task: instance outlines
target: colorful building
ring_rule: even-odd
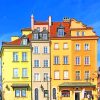
[[[29,41],[29,37],[31,36],[26,36],[24,35],[20,38],[12,37],[12,40],[14,41],[8,42],[3,42],[2,47],[1,54],[2,52],[2,58],[1,56],[2,62],[2,96],[3,100],[19,100],[17,99],[22,100],[31,100],[32,97],[31,92],[32,94],[31,88],[32,90],[31,80],[32,76],[31,78],[31,49]]]
[[[51,43],[51,96],[52,100],[56,100],[54,99],[61,100],[87,100],[88,95],[89,96],[93,96],[94,98],[94,100],[97,100],[97,45],[98,35],[97,37],[94,31],[93,33],[93,29],[92,27],[88,27],[81,22],[79,22],[74,19],[72,19],[64,18],[63,22],[53,22],[50,29],[51,39],[50,37]]]
[[[24,28],[20,31],[22,31],[22,37],[13,37],[11,38],[12,42],[3,42],[1,51],[2,69],[2,84],[3,88],[2,89],[3,93],[2,94],[4,99],[7,100],[18,100],[16,99],[23,100],[77,100],[87,100],[88,95],[89,96],[93,96],[95,100],[97,100],[97,47],[97,43],[98,37],[95,32],[94,32],[92,27],[89,27],[85,25],[81,22],[79,22],[74,19],[64,18],[62,22],[52,22],[51,16],[50,15],[48,21],[36,21],[34,20],[34,16],[32,14],[31,19],[31,27],[29,28]]]

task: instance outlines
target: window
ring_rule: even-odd
[[[76,65],[80,65],[80,57],[78,55],[76,58]]]
[[[49,79],[48,73],[44,73],[44,81],[48,81]]]
[[[47,34],[43,34],[43,39],[46,40],[47,40]]]
[[[15,89],[15,97],[26,97],[26,89]]]
[[[38,34],[34,34],[34,40],[38,40]]]
[[[54,74],[54,79],[59,79],[59,71],[55,71]]]
[[[13,61],[18,61],[18,52],[13,52]]]
[[[64,71],[64,79],[68,79],[68,71]]]
[[[34,67],[39,67],[39,60],[34,60]]]
[[[27,45],[27,41],[28,43],[27,38],[26,38],[22,40],[22,44],[25,45]]]
[[[61,93],[62,97],[70,97],[70,91],[68,90],[62,90]]]
[[[39,100],[38,92],[38,88],[35,88],[35,100]]]
[[[64,64],[68,64],[68,56],[64,56],[63,58]]]
[[[27,68],[23,68],[22,71],[22,77],[27,77]]]
[[[18,77],[18,68],[14,68],[13,71],[13,77]]]
[[[80,49],[80,44],[76,44],[75,46],[75,50],[79,51]]]
[[[85,71],[85,79],[88,80],[89,78],[89,71]]]
[[[48,97],[48,90],[44,90],[44,97]]]
[[[40,74],[38,73],[34,73],[34,81],[40,81]]]
[[[17,89],[15,91],[15,97],[20,97],[20,91],[21,90]]]
[[[48,67],[48,60],[44,60],[44,67]]]
[[[85,91],[84,94],[84,98],[88,98],[87,94],[88,95],[89,93],[90,97],[92,95],[92,91]]]
[[[38,46],[34,46],[33,51],[33,53],[38,54],[39,53],[38,50]]]
[[[54,49],[58,49],[59,47],[58,43],[55,43],[54,45]]]
[[[84,48],[84,50],[89,50],[89,44],[87,43],[85,43]]]
[[[68,48],[68,44],[66,43],[64,43],[63,46],[64,49],[67,49]]]
[[[84,61],[85,65],[90,65],[90,57],[89,56],[85,56],[85,63]]]
[[[26,52],[22,52],[22,61],[27,61],[27,53]]]
[[[59,64],[59,56],[55,56],[54,59],[54,64]]]
[[[37,27],[38,32],[40,32],[40,27]]]
[[[26,97],[26,89],[22,89],[21,92],[22,97]]]
[[[48,52],[48,47],[46,45],[44,48],[44,54],[47,54]]]
[[[80,80],[80,71],[76,71],[76,80]]]
[[[53,99],[56,99],[56,88],[53,88]]]
[[[76,32],[76,36],[79,36],[79,32]]]
[[[60,37],[64,36],[64,29],[58,29],[58,35],[57,33],[58,37]]]
[[[82,36],[86,35],[85,34],[85,32],[82,32]]]

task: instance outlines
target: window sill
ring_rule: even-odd
[[[20,61],[13,61],[11,62],[16,62],[16,63]]]
[[[51,68],[49,67],[41,67],[44,68]]]
[[[15,96],[15,98],[28,98],[25,96],[17,96],[19,97]]]
[[[53,79],[56,80],[62,80],[60,79]]]
[[[40,55],[40,53],[32,53],[35,55]]]
[[[29,78],[28,76],[26,77],[21,77],[24,78],[22,79]]]
[[[41,53],[44,55],[49,55],[51,53]]]
[[[63,50],[69,50],[69,48],[63,48]]]
[[[35,68],[42,68],[40,67],[32,67]]]
[[[54,50],[61,50],[59,48],[57,49],[54,48]]]
[[[13,77],[13,79],[19,79],[21,77]]]
[[[71,65],[69,64],[62,64],[65,65]]]
[[[92,66],[90,64],[88,65],[83,65],[86,66]]]
[[[23,62],[29,62],[27,61],[20,61]]]
[[[55,65],[62,65],[60,64],[52,64]]]
[[[69,79],[62,79],[65,80],[71,80]]]
[[[42,82],[40,81],[32,81],[35,82]]]
[[[76,64],[73,66],[81,66],[81,64],[77,65]]]

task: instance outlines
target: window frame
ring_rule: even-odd
[[[18,68],[13,68],[13,76],[14,78],[18,78]],[[17,70],[17,77],[15,74],[14,70]]]
[[[54,78],[55,80],[59,80],[60,79],[60,72],[59,71],[54,71]],[[58,73],[58,74],[57,73]],[[57,75],[56,75],[57,74]]]
[[[28,77],[28,69],[27,68],[22,68],[22,76],[23,78]],[[26,71],[23,73],[24,70]],[[24,75],[23,75],[24,74]]]

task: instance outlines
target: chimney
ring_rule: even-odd
[[[31,28],[33,31],[34,27],[34,17],[32,13],[31,18]]]
[[[64,17],[63,20],[63,22],[70,22],[70,18],[66,17]]]
[[[52,19],[50,15],[49,17],[49,25],[50,27],[52,23]]]

